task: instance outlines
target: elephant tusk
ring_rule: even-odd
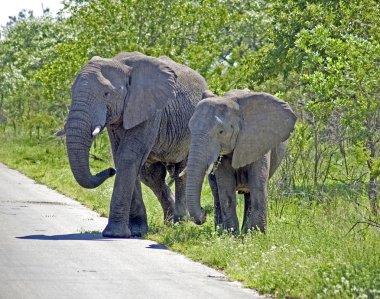
[[[216,118],[217,122],[223,125],[224,123],[222,119],[215,115],[215,120]]]
[[[186,175],[187,171],[187,166],[180,172],[182,173],[179,173],[178,177],[182,177],[182,176]]]
[[[92,131],[92,136],[94,136],[98,135],[101,130],[101,126],[96,126],[93,132]]]
[[[214,165],[215,164],[211,163],[208,168],[206,172],[207,176],[208,175],[212,172]]]

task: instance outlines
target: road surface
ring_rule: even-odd
[[[223,274],[168,250],[163,246],[149,240],[139,239],[107,239],[94,232],[103,230],[108,220],[86,208],[79,203],[29,179],[19,173],[0,164],[0,299],[35,298],[113,298],[194,298],[198,299],[207,298],[262,298],[254,291],[242,288],[239,283],[227,281]]]

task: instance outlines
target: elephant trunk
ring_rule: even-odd
[[[115,174],[115,170],[112,168],[107,169],[95,175],[92,176],[89,165],[89,152],[92,141],[92,128],[89,114],[85,108],[88,104],[84,101],[77,101],[71,107],[66,126],[65,125],[66,135],[66,144],[68,157],[71,170],[77,182],[84,188],[95,188],[103,183],[108,178]]]
[[[192,141],[187,164],[187,171],[186,194],[186,200],[189,213],[193,221],[197,224],[203,224],[206,219],[206,215],[201,206],[200,201],[202,186],[205,174],[207,167],[208,160],[206,155],[204,149],[205,144],[207,144],[207,139],[198,137],[196,141]]]

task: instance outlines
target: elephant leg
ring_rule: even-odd
[[[103,231],[103,236],[108,237],[131,237],[131,232],[129,226],[129,220],[131,205],[139,173],[149,154],[154,144],[157,133],[152,132],[152,128],[158,127],[160,118],[158,118],[153,121],[147,121],[132,129],[125,131],[124,135],[121,140],[114,158],[117,171],[114,184],[110,207],[110,213],[107,226]]]
[[[267,188],[269,177],[270,159],[269,152],[261,159],[253,163],[251,167],[249,167],[248,172],[248,179],[250,192],[252,213],[250,213],[248,219],[246,229],[260,230],[261,232],[265,232],[267,220]]]
[[[140,237],[147,233],[148,229],[147,218],[145,206],[142,198],[141,185],[140,181],[141,180],[137,179],[135,189],[133,192],[132,201],[130,211],[129,220],[129,224],[128,226],[131,232],[131,235]],[[112,156],[116,158],[120,140],[115,131],[110,128],[107,128],[111,144],[112,152]]]
[[[141,171],[141,178],[142,182],[150,188],[156,196],[160,203],[163,210],[164,217],[164,221],[171,221],[174,216],[174,204],[175,206],[174,196],[171,190],[165,181],[166,173],[166,169],[165,165],[160,162],[155,163],[145,163]]]
[[[185,192],[185,190],[186,176],[179,176],[180,173],[185,169],[186,165],[186,160],[183,161],[175,164],[174,174],[175,188],[175,203],[174,218],[174,222],[177,222],[182,220],[186,217],[187,211]]]
[[[218,194],[223,224],[221,228],[234,233],[239,233],[239,224],[237,215],[236,210],[236,184],[235,171],[231,165],[231,160],[227,158],[223,158],[218,168],[215,172],[216,182],[218,190]]]
[[[129,227],[132,236],[141,237],[148,232],[148,227],[146,209],[142,198],[141,185],[140,181],[141,180],[137,179],[135,189],[133,193],[132,201],[130,210],[129,221]]]
[[[252,211],[252,207],[250,193],[248,192],[249,193],[244,193],[244,214],[243,218],[242,231],[243,233],[247,233],[250,228],[251,227],[250,222]]]
[[[215,229],[217,229],[223,226],[223,220],[222,213],[218,191],[218,188],[215,175],[210,173],[208,177],[210,188],[212,192],[214,200],[214,219]]]
[[[131,236],[131,232],[129,228],[129,218],[130,210],[132,199],[132,195],[134,191],[135,187],[135,179],[132,177],[137,175],[137,170],[134,166],[132,175],[129,175],[132,171],[127,172],[126,170],[120,171],[117,169],[111,201],[110,208],[110,213],[107,226],[103,231],[103,237],[124,237],[126,238]],[[133,164],[133,160],[129,160],[129,164]]]

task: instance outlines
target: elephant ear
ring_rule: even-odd
[[[296,117],[288,103],[284,102],[269,94],[263,93],[255,93],[246,91],[239,97],[234,97],[238,104],[242,119],[241,127],[233,154],[232,163],[233,168],[239,168],[256,161],[271,149],[280,143],[288,139],[295,126]]]
[[[236,89],[230,90],[225,93],[224,93],[223,97],[230,98],[238,98],[243,97],[245,96],[254,94],[253,92],[246,88],[244,89]]]
[[[125,102],[123,118],[123,125],[125,129],[129,129],[147,120],[151,117],[158,111],[162,109],[172,100],[176,98],[176,83],[177,77],[174,71],[163,62],[156,58],[150,57],[137,52],[132,53],[123,53],[124,55],[115,58],[132,68],[129,80],[129,91]]]

